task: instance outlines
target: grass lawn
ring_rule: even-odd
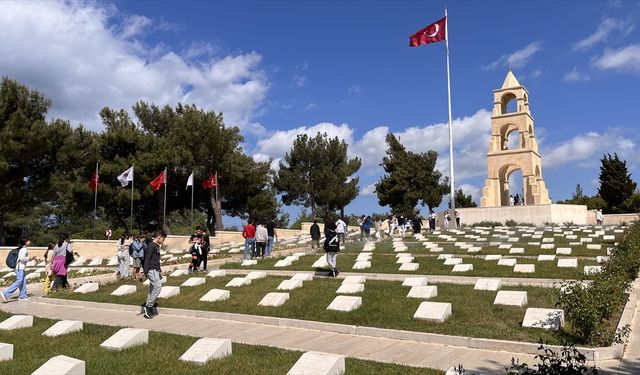
[[[405,297],[410,288],[401,286],[401,282],[367,280],[362,294],[363,304],[357,310],[347,313],[325,310],[336,296],[335,292],[342,282],[338,279],[317,278],[309,282],[305,282],[303,287],[289,292],[290,298],[283,306],[275,308],[258,306],[258,302],[269,292],[274,292],[284,277],[270,277],[253,281],[251,285],[237,288],[224,288],[232,276],[216,278],[207,278],[206,284],[195,287],[181,287],[181,295],[159,301],[161,307],[168,307],[282,317],[365,326],[473,337],[534,342],[541,340],[558,345],[563,340],[572,341],[563,331],[557,332],[521,327],[526,308],[493,305],[496,292],[474,290],[473,286],[438,284],[438,296],[430,300],[452,303],[452,316],[443,323],[433,323],[417,320],[412,317],[422,300]],[[66,292],[55,294],[50,297],[138,305],[145,299],[147,288],[139,284],[138,290],[135,294],[119,297],[110,296],[111,292],[124,283],[118,282],[102,286],[98,292],[83,295]],[[528,307],[552,308],[556,302],[558,289],[527,287],[506,287],[502,289],[528,291]],[[214,303],[198,301],[200,297],[213,288],[231,290],[231,299]],[[189,277],[170,277],[167,285],[179,285]]]
[[[535,265],[535,273],[519,273],[513,272],[513,267],[497,265],[497,261],[487,261],[483,259],[486,254],[479,254],[474,258],[464,258],[463,263],[473,265],[473,271],[452,273],[453,265],[444,265],[444,260],[439,260],[434,256],[416,256],[413,262],[420,264],[418,270],[413,272],[399,271],[400,264],[396,264],[397,257],[391,252],[378,252],[376,248],[372,255],[370,268],[362,270],[351,270],[355,263],[357,255],[353,252],[347,252],[339,254],[337,260],[339,270],[347,272],[382,273],[416,275],[444,275],[467,276],[500,277],[527,278],[582,279],[593,278],[583,274],[583,267],[587,265],[598,265],[595,260],[578,259],[578,268],[557,268],[557,261],[543,261],[539,262],[535,259],[519,259],[518,263]],[[275,270],[290,270],[313,271],[312,264],[325,252],[319,251],[314,255],[305,255],[287,267],[275,268],[274,264],[282,258],[261,259],[256,266],[242,266],[237,262],[229,262],[220,267],[224,269],[252,269]]]
[[[53,338],[40,335],[56,321],[34,317],[34,327],[8,331],[0,331],[0,342],[14,344],[14,360],[0,362],[0,375],[29,374],[37,369],[51,357],[59,355],[65,355],[85,361],[87,374],[253,374],[285,374],[295,363],[302,353],[269,347],[238,344],[232,343],[233,354],[225,358],[211,361],[202,366],[180,361],[179,358],[198,338],[150,331],[148,344],[116,352],[100,348],[98,345],[120,329],[115,327],[88,324],[84,324],[83,331]],[[403,366],[346,358],[346,374],[425,374],[430,375],[445,374],[441,371],[412,368]],[[7,319],[11,315],[0,311],[0,320]]]

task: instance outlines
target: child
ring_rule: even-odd
[[[46,263],[45,269],[46,277],[45,275],[44,284],[44,295],[48,295],[50,293],[51,289],[51,284],[53,280],[53,273],[51,269],[51,261],[48,261],[48,255],[51,250],[53,255],[53,252],[54,245],[53,243],[49,243],[46,251],[44,255],[45,265]]]
[[[326,253],[326,258],[331,270],[329,276],[336,277],[339,273],[336,260],[338,252],[340,251],[340,242],[339,237],[335,231],[336,229],[336,224],[330,221],[324,224],[326,228],[325,233],[325,241],[323,247]]]
[[[189,273],[198,272],[199,270],[198,268],[202,254],[201,246],[202,242],[202,235],[199,234],[194,236],[192,245],[189,252],[192,256],[192,260],[189,269]]]

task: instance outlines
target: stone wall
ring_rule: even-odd
[[[630,224],[636,221],[640,220],[640,213],[632,213],[630,214],[607,214],[603,215],[603,225],[620,225],[624,223]],[[589,225],[596,225],[595,214],[596,210],[588,210],[588,216],[587,221]]]
[[[514,220],[518,222],[533,224],[537,226],[541,226],[549,222],[557,224],[562,224],[568,222],[578,225],[587,225],[587,211],[586,206],[576,205],[564,205],[552,204],[550,205],[537,205],[515,206],[492,207],[476,208],[463,208],[455,209],[460,213],[462,225],[469,225],[485,221],[491,221],[504,223],[508,220]],[[443,223],[442,217],[442,213],[439,214],[438,226],[442,227]]]

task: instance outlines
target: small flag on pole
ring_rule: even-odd
[[[420,30],[416,33],[410,36],[410,40],[409,47],[415,47],[419,46],[423,44],[427,44],[442,41],[446,39],[446,16]]]
[[[119,175],[117,178],[120,183],[122,187],[124,187],[128,185],[130,181],[133,181],[134,175],[134,168],[133,166],[128,169]]]
[[[206,179],[202,182],[202,185],[203,189],[208,189],[217,186],[217,180],[216,175],[213,175]]]
[[[159,189],[163,186],[162,185],[166,184],[166,169],[162,171],[160,175],[150,182],[150,186],[151,185],[153,190],[156,191],[161,190]]]
[[[188,178],[185,190],[187,190],[190,186],[193,187],[194,185],[194,173],[192,172]]]
[[[96,192],[98,188],[99,182],[99,176],[97,172],[95,171],[94,171],[88,185],[91,189],[92,191]]]

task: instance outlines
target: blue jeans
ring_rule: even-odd
[[[265,256],[270,256],[274,246],[274,238],[273,236],[269,236],[268,239]]]
[[[246,238],[245,241],[244,254],[244,258],[242,259],[248,259],[248,253],[250,247],[251,249],[251,256],[255,256],[255,239],[253,238]]]
[[[16,277],[16,281],[7,289],[2,293],[8,298],[12,295],[15,290],[19,288],[20,290],[19,299],[23,299],[27,297],[27,285],[25,275],[25,270],[21,269],[15,269]]]

